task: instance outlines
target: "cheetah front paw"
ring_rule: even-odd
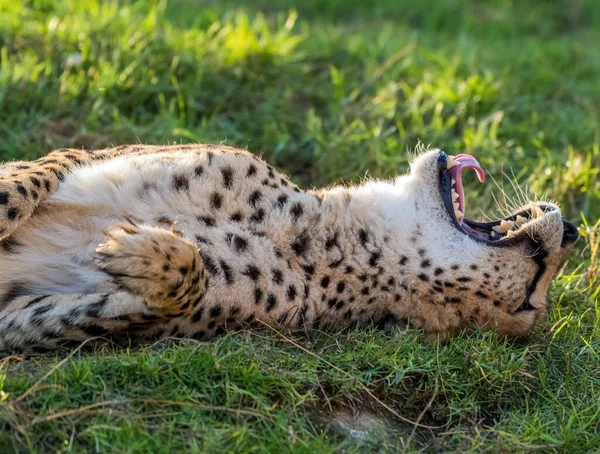
[[[107,241],[96,249],[96,260],[99,268],[111,276],[120,287],[131,293],[145,298],[150,307],[162,315],[183,315],[190,312],[199,302],[206,290],[206,273],[196,245],[172,231],[137,224],[129,220],[106,231]]]

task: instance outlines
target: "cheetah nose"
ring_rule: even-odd
[[[576,241],[579,235],[579,234],[575,225],[569,221],[563,220],[563,236],[562,238],[561,247],[565,247],[570,244]]]

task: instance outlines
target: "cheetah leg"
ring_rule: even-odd
[[[39,353],[55,349],[67,343],[80,343],[88,339],[98,337],[112,338],[117,341],[138,336],[147,337],[162,319],[153,313],[143,298],[124,292],[110,294],[66,294],[22,296],[12,301],[0,313],[0,353]]]
[[[94,152],[83,150],[62,149],[52,152],[44,157],[32,162],[12,162],[0,166],[0,239],[9,235],[30,217],[39,204],[51,194],[57,190],[60,180],[77,165],[111,156],[112,150],[102,150]]]
[[[113,228],[106,233],[107,241],[96,249],[97,266],[111,276],[121,289],[135,295],[142,297],[153,313],[165,317],[176,317],[188,315],[200,302],[206,291],[207,275],[197,246],[180,235],[175,231],[135,224],[130,220]]]

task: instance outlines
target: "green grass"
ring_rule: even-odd
[[[510,196],[516,193],[510,181],[557,200],[586,237],[551,289],[552,314],[527,343],[505,343],[489,333],[457,338],[445,346],[422,342],[416,331],[382,332],[368,328],[341,334],[319,333],[287,339],[274,332],[228,336],[213,343],[170,342],[124,351],[112,348],[24,360],[9,358],[0,363],[0,452],[416,452],[599,452],[600,441],[600,187],[600,3],[592,1],[436,1],[266,0],[244,1],[98,2],[90,0],[0,0],[0,159],[35,158],[61,146],[96,147],[125,143],[221,142],[258,152],[306,186],[358,181],[366,174],[383,177],[406,171],[407,151],[421,141],[452,153],[473,153]],[[363,444],[331,426],[331,414],[342,408],[367,410],[382,420],[385,430]],[[497,211],[492,195],[500,192],[492,182],[479,186],[469,179],[469,214]]]

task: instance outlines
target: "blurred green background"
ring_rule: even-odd
[[[597,452],[600,442],[600,345],[598,268],[600,233],[600,2],[592,0],[446,0],[381,0],[374,2],[343,0],[168,1],[0,0],[0,160],[32,159],[60,147],[98,148],[127,143],[223,143],[261,154],[305,187],[360,181],[363,176],[385,177],[407,171],[407,152],[421,142],[454,154],[465,152],[475,155],[491,177],[482,186],[467,174],[468,217],[494,216],[524,190],[558,201],[584,235],[575,254],[551,290],[552,316],[527,344],[507,344],[490,333],[456,340],[445,346],[422,343],[417,332],[382,333],[368,328],[345,334],[319,333],[297,339],[303,350],[271,333],[230,336],[213,343],[171,343],[132,351],[106,350],[65,359],[61,356],[19,362],[17,357],[0,363],[0,446],[3,452],[354,452],[358,451],[495,452]],[[334,407],[371,411],[384,421],[386,435],[364,443],[330,426]]]

